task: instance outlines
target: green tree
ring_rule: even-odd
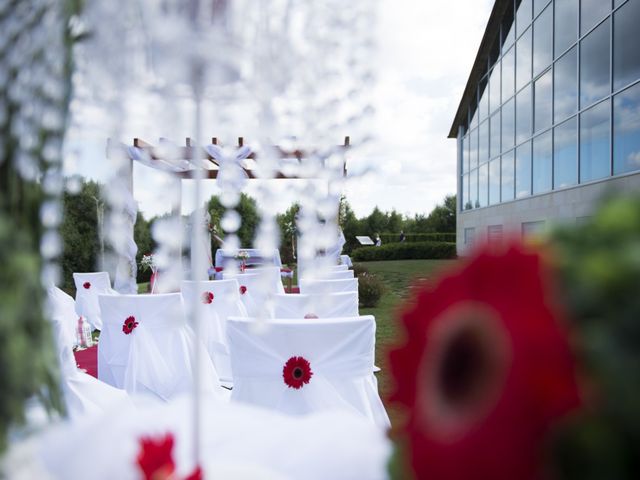
[[[447,195],[442,203],[437,205],[428,216],[427,220],[429,228],[434,232],[443,233],[452,233],[456,231],[456,201],[456,195]]]
[[[376,206],[371,213],[371,214],[364,219],[364,223],[366,228],[366,234],[373,237],[376,233],[382,233],[387,231],[388,219],[386,214],[384,213]]]
[[[101,202],[100,186],[95,181],[82,182],[80,190],[76,195],[65,191],[63,198],[63,219],[60,229],[63,245],[63,250],[61,261],[63,276],[63,288],[70,292],[75,290],[72,276],[74,272],[88,272],[95,271],[98,265],[99,251],[97,208],[97,202]]]
[[[297,240],[296,217],[300,209],[300,205],[297,203],[293,203],[284,214],[278,214],[276,218],[280,231],[280,250],[281,260],[286,264],[291,264],[296,262],[296,258],[294,255],[294,245]]]
[[[386,233],[398,233],[404,229],[404,221],[403,216],[394,209],[389,213],[387,213],[387,220]]]
[[[239,202],[235,209],[239,214],[241,218],[241,225],[237,233],[242,247],[246,248],[250,248],[253,244],[259,221],[259,217],[255,200],[246,194],[241,193]],[[225,207],[221,203],[217,196],[212,196],[206,204],[206,210],[210,213],[213,226],[221,237],[223,232],[220,223],[225,211]],[[214,254],[218,246],[212,241],[212,248]]]
[[[344,253],[349,254],[353,249],[358,247],[359,245],[356,239],[356,235],[363,235],[361,221],[356,216],[345,196],[343,196],[340,201],[339,222],[346,240],[343,250]]]

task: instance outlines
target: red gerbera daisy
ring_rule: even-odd
[[[241,295],[244,295],[246,293],[247,289],[247,287],[243,285],[241,287],[240,285],[239,291]]]
[[[419,292],[415,305],[401,317],[406,330],[405,344],[390,353],[391,370],[396,380],[396,389],[390,399],[410,410],[405,429],[410,441],[410,461],[418,478],[458,480],[473,478],[492,479],[531,479],[539,476],[545,434],[555,419],[579,405],[573,360],[562,325],[563,319],[553,300],[540,256],[526,251],[520,246],[512,246],[504,252],[480,252],[458,271],[443,277],[435,287],[428,287]]]
[[[122,331],[127,335],[131,333],[139,324],[136,320],[134,316],[129,316],[124,322],[123,326],[122,327]]]
[[[174,437],[170,432],[162,437],[150,438],[152,437],[144,437],[139,440],[140,448],[136,461],[146,480],[166,479],[171,477],[175,471],[175,464],[172,453],[174,442]]]
[[[203,480],[204,477],[202,471],[201,467],[197,466],[192,473],[187,476],[184,480]]]
[[[86,289],[90,289],[91,285],[92,284],[88,281],[83,283],[83,287]]]
[[[214,298],[214,294],[212,292],[208,291],[207,291],[203,293],[202,300],[204,304],[211,304]]]
[[[283,376],[285,384],[290,388],[299,389],[305,385],[303,384],[308,384],[313,374],[310,364],[305,358],[298,356],[290,357],[283,367]]]

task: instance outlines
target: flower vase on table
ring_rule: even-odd
[[[153,254],[149,253],[142,256],[140,264],[140,268],[142,271],[151,270],[151,275],[149,285],[148,293],[155,293],[157,281],[158,281],[158,269],[154,261]]]
[[[247,267],[246,262],[249,258],[250,257],[249,253],[245,250],[241,250],[235,255],[236,260],[240,260],[240,272],[244,273]]]

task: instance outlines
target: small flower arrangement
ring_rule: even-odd
[[[148,254],[143,255],[140,263],[140,267],[143,271],[150,270],[154,273],[157,269],[157,268],[155,264],[153,254],[150,253]]]
[[[245,261],[249,259],[250,258],[250,254],[245,250],[239,250],[237,254],[235,255],[235,259]]]

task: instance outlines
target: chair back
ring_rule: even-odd
[[[341,293],[319,294],[282,294],[274,296],[274,305],[272,318],[291,319],[316,318],[328,318],[351,317],[359,315],[358,306],[358,292],[339,292]]]
[[[87,273],[73,273],[73,277],[76,290],[76,310],[78,314],[82,316],[92,325],[93,329],[102,330],[102,319],[97,295],[115,293],[112,289],[108,272],[89,272]]]
[[[226,324],[228,316],[247,316],[246,310],[240,299],[239,286],[236,279],[200,282],[200,288],[196,290],[196,283],[192,281],[182,281],[182,293],[187,313],[190,313],[192,308],[197,305],[202,305],[204,319],[203,324],[202,339],[212,360],[222,382],[232,382],[228,344],[226,333]]]
[[[293,414],[304,414],[325,410],[342,409],[360,413],[382,428],[388,427],[389,421],[377,391],[377,384],[373,375],[375,342],[375,321],[373,316],[364,316],[320,320],[311,322],[289,319],[275,319],[267,321],[267,328],[256,331],[253,320],[246,318],[231,318],[227,323],[234,383],[231,400],[244,402]]]
[[[358,278],[353,278],[332,280],[306,279],[302,278],[299,283],[300,289],[300,293],[319,294],[346,292],[358,292]]]
[[[225,275],[225,279],[235,279],[239,286],[240,298],[244,306],[249,317],[255,317],[268,315],[267,305],[275,294],[284,293],[279,270],[267,268],[243,273],[232,276]]]
[[[99,295],[99,301],[104,323],[98,347],[98,378],[130,393],[149,393],[165,400],[182,393],[190,392],[193,387],[193,376],[196,348],[205,348],[201,341],[196,339],[191,328],[187,325],[180,293],[145,295]],[[211,360],[203,352],[201,370],[202,391],[219,395],[219,379]],[[137,323],[131,328],[131,320]]]

